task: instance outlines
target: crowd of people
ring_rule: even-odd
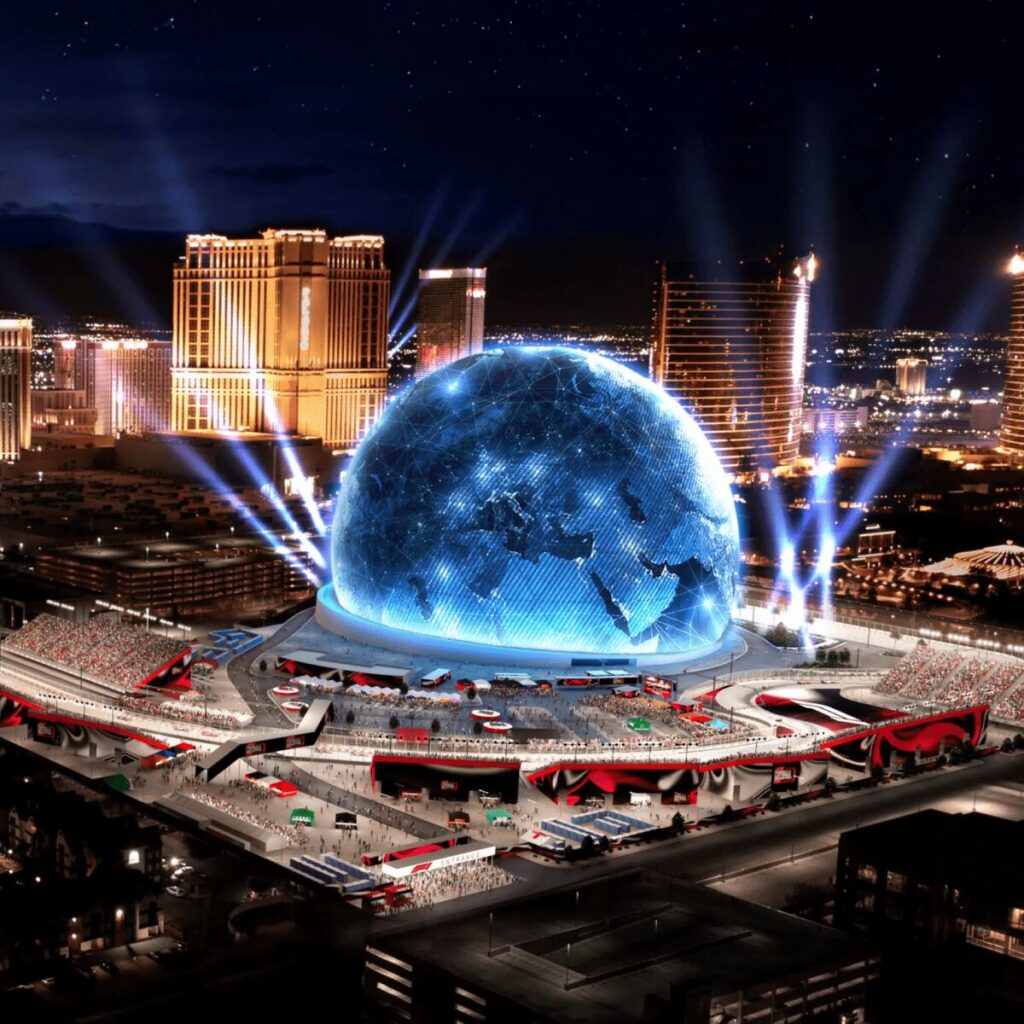
[[[1011,720],[1024,720],[1024,662],[1002,661],[977,655],[966,657],[956,651],[939,651],[922,644],[888,672],[877,687],[880,691],[918,699],[930,698],[945,704],[991,704],[994,715]]]
[[[186,641],[172,639],[136,626],[99,618],[78,623],[44,612],[4,639],[5,646],[28,652],[75,672],[79,672],[119,688],[127,688],[136,685],[187,651]]]
[[[199,704],[184,703],[172,700],[157,703],[144,697],[129,693],[118,695],[115,701],[116,707],[142,714],[159,716],[177,721],[202,724],[224,729],[236,729],[246,724],[245,715],[221,709],[209,709]]]
[[[489,891],[519,880],[516,876],[497,867],[490,861],[483,860],[446,867],[441,867],[409,876],[409,883],[413,890],[413,903],[421,905],[431,904],[484,891]]]
[[[993,705],[992,710],[996,716],[1018,722],[1024,722],[1024,684],[1011,689],[1006,689]]]
[[[998,662],[988,658],[973,657],[966,661],[956,673],[934,694],[935,698],[944,702],[960,704],[978,704],[991,703],[1014,683],[1024,670],[1024,666],[1018,663]]]
[[[194,779],[185,778],[190,790],[189,795],[196,800],[255,826],[282,836],[288,841],[290,846],[301,847],[309,844],[310,839],[308,829],[304,826],[295,826],[282,824],[242,807],[223,797],[211,793],[206,789],[200,788],[201,784]]]
[[[921,699],[925,697],[955,670],[963,660],[963,656],[954,651],[940,652],[924,644],[920,644],[914,651],[907,655],[883,677],[877,688],[881,692],[891,693]]]

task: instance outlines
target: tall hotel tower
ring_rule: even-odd
[[[31,381],[32,319],[27,317],[0,314],[0,461],[17,461],[23,449],[31,447]]]
[[[383,258],[382,236],[328,237],[324,230],[265,230],[258,238],[232,239],[219,235],[188,235],[186,253],[174,270],[173,348],[171,425],[175,433],[220,432],[285,433],[322,438],[328,449],[353,449],[383,408],[386,392],[386,340],[390,275]]]
[[[1007,350],[1001,427],[999,437],[999,449],[1017,460],[1024,460],[1024,256],[1018,253],[1010,260],[1009,271],[1012,276],[1010,322],[1010,338]]]
[[[462,357],[481,352],[483,348],[486,268],[420,270],[419,278],[416,377],[420,378]]]
[[[810,286],[817,269],[815,256],[787,261],[776,258],[738,265],[734,271],[702,271],[673,264],[660,264],[655,296],[650,375],[696,416],[730,476],[742,476],[786,465],[798,457],[809,316]]]
[[[925,395],[927,390],[927,372],[929,364],[927,359],[906,357],[896,359],[895,384],[897,391],[908,397],[919,397]]]

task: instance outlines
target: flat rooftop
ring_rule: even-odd
[[[545,1020],[616,1024],[644,1019],[644,999],[651,993],[667,1000],[671,987],[706,982],[714,999],[760,983],[801,976],[829,965],[860,961],[868,956],[867,946],[839,931],[658,873],[639,871],[495,908],[492,931],[487,910],[443,923],[444,943],[438,943],[439,923],[370,941],[370,947],[442,970],[477,988],[511,1000]]]

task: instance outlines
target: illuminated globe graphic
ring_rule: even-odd
[[[729,622],[737,581],[738,530],[729,483],[706,438],[691,417],[649,381],[603,357],[569,349],[511,347],[464,358],[417,382],[389,407],[358,450],[341,488],[333,528],[332,550],[335,597],[345,612],[385,627],[426,636],[532,650],[610,654],[696,651],[720,640]]]

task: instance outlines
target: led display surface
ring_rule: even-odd
[[[383,625],[432,636],[531,649],[617,654],[690,651],[718,642],[730,621],[738,568],[738,532],[732,496],[722,468],[698,425],[680,406],[644,378],[604,357],[568,349],[512,347],[466,357],[417,382],[389,407],[357,451],[339,495],[332,538],[334,584],[338,601],[348,612]]]

